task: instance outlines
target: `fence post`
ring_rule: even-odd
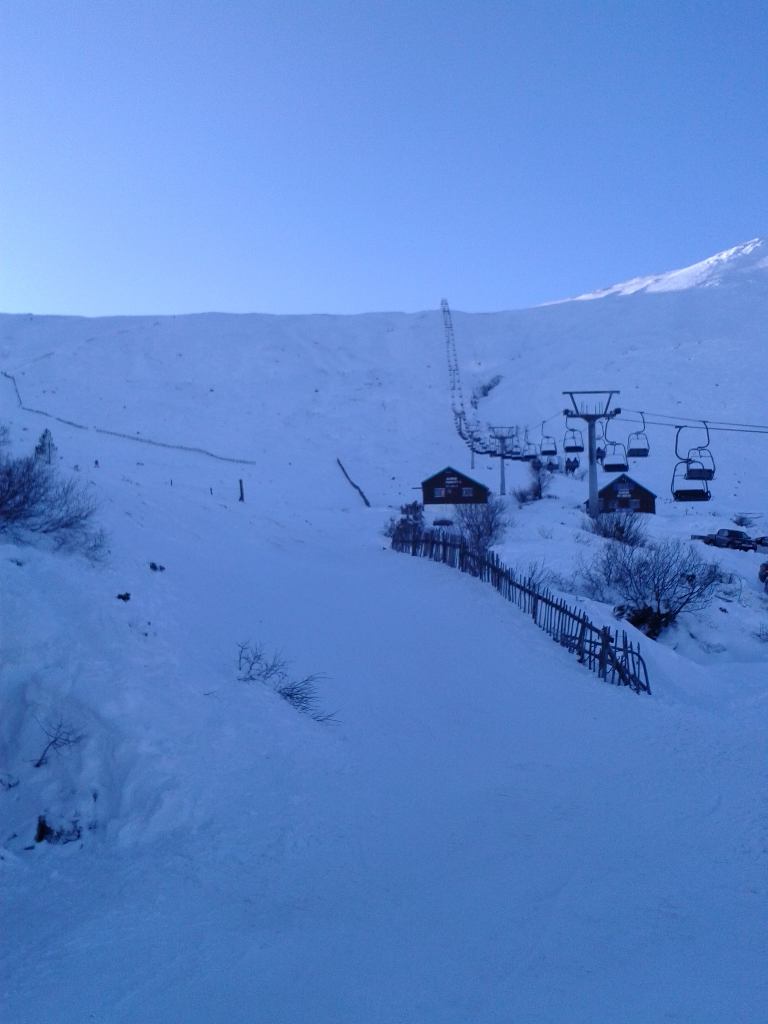
[[[610,632],[608,627],[602,627],[600,634],[601,642],[599,657],[599,668],[598,673],[599,677],[605,679],[607,675],[607,665],[609,656],[610,636]]]
[[[584,643],[586,632],[586,614],[582,612],[581,623],[577,645],[578,659],[579,663],[583,663],[585,659]]]

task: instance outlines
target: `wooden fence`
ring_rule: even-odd
[[[547,590],[539,591],[530,579],[520,578],[493,553],[483,557],[472,552],[460,538],[440,531],[427,531],[420,535],[400,530],[391,538],[394,550],[440,562],[490,583],[502,596],[530,614],[536,624],[570,652],[576,654],[579,662],[610,683],[628,686],[636,692],[651,693],[646,665],[639,651],[639,646],[628,641],[626,632],[619,633],[607,627],[598,627],[591,623],[584,612],[569,607],[563,600],[556,598]]]

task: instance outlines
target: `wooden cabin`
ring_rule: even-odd
[[[598,512],[633,511],[655,514],[655,505],[656,495],[623,473],[598,491]]]
[[[423,505],[488,503],[489,488],[448,466],[440,472],[422,482]]]

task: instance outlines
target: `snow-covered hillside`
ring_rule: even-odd
[[[656,644],[641,638],[654,696],[611,688],[584,669],[488,587],[443,567],[392,553],[379,531],[394,506],[419,497],[420,480],[449,464],[469,473],[470,457],[453,428],[441,316],[435,312],[354,316],[0,317],[0,407],[16,453],[28,452],[45,426],[52,430],[63,470],[92,485],[111,539],[107,564],[95,568],[75,556],[6,543],[1,558],[0,757],[4,915],[5,1022],[338,1022],[764,1020],[767,1006],[760,964],[765,942],[764,771],[768,603],[756,579],[759,553],[724,552],[734,583],[712,607],[683,619]],[[465,394],[502,377],[477,407],[480,420],[563,434],[563,389],[618,388],[622,407],[674,418],[766,423],[768,244],[756,240],[690,268],[527,311],[453,315]],[[768,435],[712,432],[717,471],[710,503],[687,507],[670,501],[675,431],[650,426],[651,457],[631,464],[630,473],[660,496],[650,534],[683,538],[730,525],[735,513],[752,513],[758,533],[768,533]],[[519,510],[500,553],[513,566],[537,561],[565,577],[602,542],[582,529],[586,482],[557,476],[549,499]],[[339,724],[315,724],[263,686],[237,681],[237,644],[247,639],[284,653],[297,676],[321,672],[320,701]],[[62,721],[83,738],[37,769],[47,727]],[[58,828],[80,828],[77,843],[33,842],[39,814]],[[481,458],[471,475],[497,489],[498,465]],[[338,458],[372,503],[368,509],[341,473]],[[611,607],[591,604],[592,617],[612,624]],[[618,420],[619,441],[634,425]]]

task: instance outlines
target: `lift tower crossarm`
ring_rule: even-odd
[[[621,413],[620,407],[608,410],[613,396],[621,393],[617,389],[608,391],[564,391],[563,394],[570,397],[573,409],[564,409],[563,414],[567,417],[580,419],[586,422],[588,427],[589,487],[589,516],[597,519],[598,511],[597,464],[596,449],[596,432],[595,425],[598,420],[608,421]],[[580,408],[575,396],[597,396],[604,395],[604,402],[595,402],[594,411],[589,411],[585,408]]]

